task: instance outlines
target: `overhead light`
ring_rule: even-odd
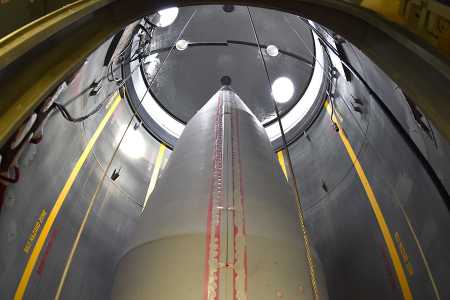
[[[268,55],[274,57],[278,55],[279,53],[279,49],[274,45],[269,45],[268,47],[267,45],[266,51]]]
[[[142,134],[139,130],[139,128],[135,129],[133,127],[129,127],[125,135],[120,146],[120,151],[131,158],[138,159],[144,157],[146,150],[146,143],[144,138]],[[121,133],[125,131],[126,127],[122,125],[119,131]],[[120,136],[118,136],[117,141],[118,143],[120,140]]]
[[[286,77],[279,77],[273,82],[272,87],[272,97],[273,95],[275,101],[279,103],[285,103],[289,101],[292,97],[294,93],[294,85],[292,81],[288,78]]]
[[[182,51],[186,49],[187,49],[187,48],[189,44],[189,42],[185,40],[181,39],[183,40],[178,40],[175,45],[177,50]]]
[[[155,24],[159,27],[166,27],[170,25],[174,22],[178,15],[179,9],[176,7],[171,7],[173,8],[169,8],[158,11],[159,20]]]
[[[293,108],[282,117],[282,127],[286,133],[295,128],[298,123],[313,109],[315,101],[320,97],[322,84],[325,70],[320,67],[324,64],[324,51],[320,43],[318,36],[313,32],[312,34],[314,39],[315,51],[315,55],[316,59],[314,63],[313,74],[309,84],[306,89],[301,98],[294,106]],[[271,142],[281,138],[281,133],[280,126],[275,122],[265,128]],[[312,26],[316,27],[312,21],[309,21]]]

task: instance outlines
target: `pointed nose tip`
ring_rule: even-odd
[[[221,87],[220,90],[221,91],[230,91],[234,92],[234,90],[229,86],[225,85]]]

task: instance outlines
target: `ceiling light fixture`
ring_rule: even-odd
[[[295,88],[293,83],[289,78],[285,77],[279,77],[273,82],[272,87],[272,95],[277,103],[285,103],[289,101],[292,97],[294,93]]]
[[[161,27],[161,28],[166,27],[170,25],[174,22],[178,15],[179,9],[176,7],[171,7],[173,8],[169,8],[158,11],[157,15],[158,15],[159,18],[157,22],[156,21],[156,26]]]
[[[267,45],[266,51],[269,56],[273,57],[278,56],[279,52],[279,49],[274,45],[269,45],[268,47]]]
[[[182,51],[186,49],[187,49],[187,48],[189,44],[189,42],[185,40],[178,40],[176,43],[176,49],[180,51]]]

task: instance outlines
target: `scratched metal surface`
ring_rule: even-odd
[[[62,187],[80,155],[104,115],[103,111],[83,124],[74,124],[66,122],[59,113],[52,115],[45,129],[45,135],[41,144],[28,146],[20,163],[22,176],[19,183],[8,188],[7,199],[0,218],[0,237],[4,242],[0,243],[0,299],[12,299],[26,263],[43,226],[39,219],[40,214],[44,211],[42,219],[46,220]],[[130,158],[124,151],[119,150],[105,181],[100,187],[93,209],[82,235],[63,289],[61,299],[108,299],[116,261],[142,210],[142,206],[158,152],[159,144],[140,127],[139,132],[143,137],[143,150],[139,158]],[[54,297],[65,265],[89,203],[98,185],[126,124],[132,119],[131,110],[123,99],[97,141],[91,154],[83,166],[48,236],[32,274],[25,295],[25,299],[50,299]],[[60,101],[64,102],[83,88],[89,85],[97,75],[109,43],[109,41],[91,56]],[[83,97],[70,106],[70,111],[75,115],[83,114],[110,91],[112,87],[104,86],[100,95],[93,97]],[[121,169],[119,178],[113,183],[110,178],[113,169]],[[130,149],[134,140],[125,138],[121,148]],[[27,240],[30,240],[31,247],[28,251]],[[171,153],[167,150],[166,157]]]
[[[308,133],[309,139],[303,137],[291,147],[292,159],[311,237],[323,265],[331,299],[338,299],[355,298],[374,299],[398,299],[402,297],[398,280],[382,235],[364,189],[340,138],[332,126],[329,116],[324,110]],[[450,216],[440,195],[416,157],[402,140],[381,110],[355,80],[348,86],[341,77],[338,92],[342,96],[335,102],[343,129],[355,151],[371,185],[390,230],[400,256],[414,299],[437,299],[418,244],[422,249],[442,300],[448,298],[450,292],[448,283],[450,262],[448,255],[450,244],[447,237],[450,226]],[[415,142],[427,149],[426,154],[433,164],[441,164],[437,169],[443,180],[447,180],[448,145],[438,138],[439,148],[434,147],[429,139],[414,122],[408,105],[395,89],[395,85],[363,58],[359,57],[363,63],[356,66],[367,72],[370,79],[369,83],[382,93],[383,98],[401,121],[411,132],[415,131]],[[363,101],[363,114],[352,110],[353,102],[350,93]],[[351,57],[353,63],[359,63],[357,57]]]
[[[234,293],[238,299],[271,299],[275,298],[292,299],[314,299],[302,235],[299,227],[294,193],[289,188],[275,159],[273,150],[265,131],[255,116],[248,111],[233,91],[221,90],[191,119],[181,137],[157,188],[150,199],[153,205],[146,209],[128,248],[119,264],[112,295],[112,299],[199,299],[207,291],[209,299],[214,299],[213,294],[225,299]],[[326,288],[324,283],[321,297],[326,300]],[[170,288],[175,282],[177,288]]]

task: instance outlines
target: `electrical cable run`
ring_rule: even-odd
[[[306,252],[306,256],[310,273],[310,277],[314,298],[316,300],[320,300],[319,293],[317,283],[317,278],[312,257],[312,253],[309,241],[308,235],[305,224],[304,219],[303,211],[301,206],[300,197],[295,174],[293,170],[292,162],[283,127],[278,107],[273,97],[271,97],[274,108],[280,129],[282,138],[283,146],[285,148],[288,160],[289,170],[292,176],[292,183],[295,193],[296,197],[296,201],[298,212],[299,220],[304,240]],[[270,87],[272,86],[270,77],[266,63],[264,57],[258,35],[256,30],[251,12],[249,7],[247,5],[247,9],[251,24],[261,57],[264,68],[268,82]]]

